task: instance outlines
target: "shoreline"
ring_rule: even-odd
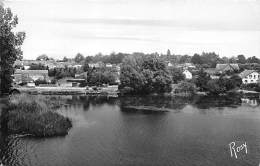
[[[117,97],[119,93],[118,91],[113,91],[104,89],[98,90],[88,90],[84,87],[85,88],[77,87],[35,87],[31,88],[25,87],[16,87],[18,88],[13,88],[10,92],[10,94],[17,93],[26,93],[31,94],[54,95],[101,95],[108,96]]]
[[[123,95],[117,90],[99,89],[101,90],[91,90],[87,89],[84,87],[16,87],[11,90],[10,93],[11,94],[23,93],[35,95],[79,95],[100,96],[117,97],[122,96],[126,96],[129,94],[123,94]],[[173,92],[158,94],[160,93],[152,94],[145,94],[148,95],[160,95],[169,96],[182,97],[203,96],[212,96],[206,92],[200,91],[198,91],[193,94],[185,93],[171,93]],[[234,91],[225,93],[220,95],[229,95],[230,93],[234,93],[246,95],[259,95],[260,93],[260,92],[255,91],[251,91],[242,89],[239,89]]]

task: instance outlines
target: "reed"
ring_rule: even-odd
[[[56,107],[58,103],[55,103],[55,101],[50,101],[42,97],[33,96],[22,94],[23,95],[18,95],[10,97],[9,103],[7,108],[3,112],[1,116],[1,128],[7,132],[13,134],[23,134],[41,137],[59,136],[66,135],[68,131],[72,126],[70,119],[66,118],[55,111],[54,107]]]

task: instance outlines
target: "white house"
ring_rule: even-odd
[[[172,67],[174,65],[170,62],[168,62],[167,65],[168,67]]]
[[[188,70],[184,70],[183,73],[185,77],[185,79],[192,79],[192,73]]]
[[[114,66],[112,64],[108,63],[104,65],[108,68],[112,68]]]
[[[243,71],[241,74],[240,72],[240,76],[242,79],[243,84],[258,83],[259,79],[260,79],[260,75],[257,71],[253,70],[247,70]]]

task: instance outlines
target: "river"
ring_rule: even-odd
[[[5,165],[16,166],[81,166],[85,165],[96,166],[130,166],[134,165],[143,166],[155,166],[159,165],[166,166],[187,166],[191,165],[196,166],[242,166],[247,165],[258,166],[260,162],[260,107],[259,98],[239,97],[234,96],[230,97],[196,97],[188,99],[180,98],[156,96],[142,97],[122,97],[118,98],[75,96],[52,96],[52,100],[61,100],[63,104],[57,111],[62,114],[72,119],[73,126],[68,135],[64,137],[42,138],[19,137],[12,135],[6,135],[0,132],[0,159]],[[173,111],[162,113],[157,113],[126,111],[122,107],[127,105],[133,105],[137,106],[141,105],[158,107],[163,108],[169,108]],[[237,158],[231,156],[229,142],[243,143],[246,142],[248,152],[240,151]],[[5,102],[1,98],[0,103]]]

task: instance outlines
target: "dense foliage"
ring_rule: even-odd
[[[48,70],[48,66],[46,66],[40,63],[38,64],[32,63],[29,68],[29,70]]]
[[[88,70],[87,79],[87,84],[90,85],[98,85],[107,84],[111,85],[116,84],[116,78],[117,76],[116,71],[114,71],[110,69],[103,67],[104,68],[100,68],[96,69],[97,68],[90,69]]]
[[[238,75],[234,75],[229,78],[225,76],[221,76],[217,79],[212,79],[205,73],[201,70],[199,73],[198,77],[195,80],[196,85],[199,89],[199,90],[208,92],[215,95],[224,94],[230,91],[240,87],[242,84],[242,80]]]
[[[197,87],[198,87],[200,91],[207,91],[208,87],[207,89],[207,84],[210,79],[211,79],[209,75],[205,72],[203,71],[205,70],[201,69],[198,74],[197,78],[195,79],[195,83]]]
[[[59,114],[52,109],[61,103],[55,103],[55,101],[33,96],[25,95],[19,95],[17,96],[12,96],[9,103],[7,108],[4,111],[1,116],[1,130],[10,134],[28,134],[39,137],[50,136],[54,136],[65,135],[69,132],[67,131],[73,126],[70,120]]]
[[[154,54],[148,55],[143,56],[145,55],[138,54],[140,55],[130,56],[126,57],[123,61],[123,63],[121,69],[120,79],[121,83],[120,88],[121,92],[129,91],[127,92],[129,93],[139,93],[143,94],[152,93],[159,93],[168,92],[172,89],[171,88],[172,79],[164,61],[158,57],[159,56]]]
[[[11,86],[12,78],[11,76],[13,72],[13,65],[16,59],[21,59],[22,52],[21,50],[21,46],[25,38],[25,34],[26,33],[22,32],[15,33],[13,30],[16,26],[18,24],[18,20],[17,16],[13,15],[10,8],[6,8],[6,9],[2,6],[0,4],[0,58],[0,80],[1,84],[0,91],[6,93],[4,92],[9,92],[9,90]]]
[[[79,63],[84,61],[84,56],[80,53],[78,53],[75,57],[75,59],[74,57],[75,62]]]
[[[76,68],[70,68],[65,66],[65,68],[57,68],[49,69],[49,73],[47,74],[51,77],[54,77],[56,79],[61,79],[67,77],[74,77],[77,72],[78,72]]]
[[[195,84],[191,82],[183,81],[178,84],[177,85],[177,86],[174,92],[177,94],[181,94],[180,93],[183,95],[188,96],[194,94],[195,94],[196,90]]]
[[[182,70],[178,68],[170,67],[169,70],[170,74],[172,78],[173,83],[177,83],[184,80],[185,79],[185,75],[183,74]]]
[[[48,84],[48,82],[44,79],[38,79],[34,81],[35,85],[38,86],[41,84]]]
[[[36,58],[36,60],[43,61],[53,60],[54,59],[49,57],[45,54],[43,54],[39,56]]]
[[[248,84],[244,84],[242,85],[242,89],[256,91],[256,92],[260,92],[260,83],[252,83]]]

